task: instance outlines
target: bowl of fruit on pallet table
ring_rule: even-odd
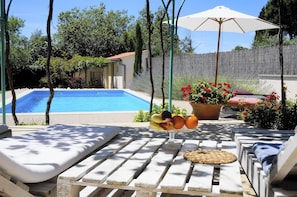
[[[154,114],[151,116],[150,125],[149,127],[151,131],[158,132],[168,132],[169,134],[169,141],[174,141],[175,135],[177,133],[193,132],[197,127],[198,125],[198,119],[195,115],[191,114],[191,115],[184,116],[177,114],[172,114],[172,113],[168,111],[164,111],[160,114]]]

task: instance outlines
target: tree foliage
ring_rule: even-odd
[[[138,22],[140,29],[143,42],[141,49],[148,49],[148,38],[147,17],[145,8],[140,12],[140,16],[135,22],[133,16],[128,16],[126,11],[107,11],[104,4],[102,3],[98,6],[94,6],[87,9],[81,9],[76,8],[60,13],[58,19],[57,32],[52,36],[51,53],[51,72],[52,81],[55,87],[64,87],[66,83],[64,73],[69,74],[68,78],[70,78],[74,72],[84,65],[84,61],[89,66],[93,60],[83,60],[83,57],[89,58],[93,57],[106,57],[130,51],[135,51],[136,47],[136,39],[140,37],[136,33],[136,25]],[[46,86],[45,76],[46,72],[44,58],[48,57],[48,37],[42,34],[41,30],[37,30],[32,33],[30,38],[21,35],[21,30],[24,26],[24,21],[15,17],[9,17],[10,21],[11,53],[11,58],[12,72],[15,77],[14,82],[17,87],[42,87]],[[164,8],[160,7],[155,13],[150,12],[151,32],[151,56],[169,55],[169,33],[168,24],[163,23],[164,17]],[[175,40],[175,54],[179,54],[189,50],[188,47],[192,40],[186,39],[183,45],[176,35]],[[55,65],[61,65],[59,69],[55,69]],[[78,58],[81,63],[75,62]],[[104,66],[101,62],[99,67]],[[61,69],[65,69],[62,73]],[[160,32],[163,32],[161,37]],[[179,48],[183,46],[182,50]],[[63,77],[57,78],[63,75]]]
[[[26,37],[22,36],[21,35],[20,31],[24,26],[24,21],[19,18],[12,16],[10,16],[7,25],[7,32],[9,35],[10,53],[9,52],[10,60],[10,66],[14,75],[18,74],[19,72],[27,66],[29,62],[30,54],[28,50],[28,42]]]
[[[152,55],[153,57],[157,56],[161,56],[163,53],[163,49],[166,55],[169,55],[170,47],[170,35],[169,31],[168,24],[163,21],[161,21],[165,18],[163,17],[164,13],[164,9],[165,8],[161,7],[154,13],[150,12],[151,28],[151,39]],[[145,9],[141,11],[140,12],[140,16],[137,21],[141,26],[146,27],[147,25],[146,15],[146,11]],[[142,32],[144,43],[144,48],[148,49],[148,32],[147,28],[142,28]],[[180,41],[177,35],[175,35],[174,52],[176,54],[180,54],[181,52],[180,48],[178,47],[180,42]],[[161,39],[160,31],[162,31],[163,38],[162,42]],[[164,45],[162,50],[161,41]],[[161,30],[160,23],[163,24]]]
[[[186,36],[180,43],[180,49],[182,53],[190,54],[194,54],[195,48],[193,47],[193,43],[191,37],[192,36]]]
[[[50,64],[51,76],[51,80],[54,87],[60,87],[62,88],[69,87],[69,83],[72,79],[73,74],[76,72],[83,72],[87,70],[88,68],[92,68],[96,67],[101,68],[105,66],[108,61],[108,60],[102,57],[85,57],[77,55],[75,55],[72,59],[68,60],[63,58],[57,57],[52,57],[51,60]],[[32,66],[32,70],[45,70],[46,62],[46,58],[40,58],[39,60],[34,63],[37,65]],[[45,77],[40,78],[40,83],[43,87],[47,86],[47,81]]]
[[[283,29],[286,35],[288,35],[289,39],[292,39],[296,37],[297,29],[297,15],[296,17],[297,1],[295,0],[282,0],[282,23]],[[267,4],[262,9],[259,15],[259,17],[272,22],[272,23],[279,24],[279,6],[280,0],[269,0]],[[273,30],[275,31],[270,31],[270,34],[273,35],[277,34],[278,30]]]
[[[289,44],[296,43],[295,39],[297,31],[297,17],[295,13],[297,8],[297,0],[282,0],[282,11],[281,9],[282,17],[282,21],[281,21],[283,29],[284,35],[284,44]],[[258,48],[278,45],[278,36],[277,38],[278,30],[276,29],[272,30],[265,30],[257,31],[254,39],[253,46],[254,48]],[[262,9],[259,15],[259,17],[263,19],[271,22],[275,24],[279,24],[279,10],[280,4],[279,6],[280,0],[269,0],[265,6]]]
[[[236,46],[233,50],[235,51],[248,50],[248,48],[238,45],[239,46]]]
[[[60,13],[58,18],[58,31],[56,35],[56,39],[59,45],[60,49],[66,53],[70,57],[76,55],[97,57],[101,56],[106,57],[118,54],[126,51],[129,47],[130,37],[127,33],[128,27],[132,19],[131,17],[128,17],[126,11],[107,11],[103,3],[101,3],[99,7],[92,7],[88,9],[79,10],[77,7],[72,10]]]
[[[135,51],[134,68],[134,75],[140,74],[142,70],[142,53],[143,41],[142,37],[141,28],[138,22],[136,25],[136,34]]]

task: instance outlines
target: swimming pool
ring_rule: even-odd
[[[55,95],[51,105],[51,108],[50,112],[58,113],[61,112],[105,112],[124,111],[128,111],[149,110],[149,102],[141,98],[129,93],[124,90],[55,90]],[[17,100],[17,104],[16,113],[41,113],[45,112],[47,100],[48,100],[49,92],[48,90],[33,90],[33,91]],[[11,103],[6,106],[6,112],[11,114]],[[0,111],[2,112],[2,108]]]

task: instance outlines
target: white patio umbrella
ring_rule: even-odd
[[[223,6],[217,6],[217,7],[198,13],[182,17],[177,20],[177,26],[181,27],[186,28],[193,31],[218,31],[218,38],[216,58],[216,65],[215,82],[217,85],[218,66],[221,32],[226,32],[243,33],[260,30],[269,29],[280,28],[276,25],[262,19],[252,16],[235,11]]]

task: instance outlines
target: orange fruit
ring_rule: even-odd
[[[195,129],[198,125],[198,118],[194,115],[189,115],[191,116],[187,116],[185,119],[185,124],[188,129]]]
[[[173,119],[173,127],[176,129],[181,129],[185,124],[185,119],[182,117],[178,115],[174,115],[172,119]]]

